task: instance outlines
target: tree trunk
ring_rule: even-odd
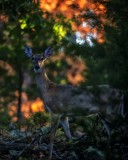
[[[18,104],[17,108],[18,106],[17,111],[18,122],[20,122],[22,117],[21,109],[22,103],[22,92],[23,78],[23,72],[21,70],[20,68],[18,75],[19,77],[18,92]]]

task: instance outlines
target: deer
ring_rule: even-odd
[[[114,116],[120,113],[123,117],[124,115],[124,106],[120,104],[120,99],[121,95],[119,91],[117,89],[113,88],[109,85],[87,86],[83,88],[70,85],[63,85],[54,83],[50,80],[49,79],[45,70],[45,65],[44,63],[46,59],[52,56],[53,52],[53,48],[49,47],[42,53],[44,54],[33,54],[32,48],[25,45],[24,47],[24,51],[26,56],[31,59],[36,77],[36,82],[37,86],[39,89],[42,97],[41,97],[44,103],[45,110],[49,112],[53,118],[53,119],[51,123],[50,142],[49,149],[49,158],[47,159],[51,160],[52,158],[53,148],[56,131],[59,124],[60,123],[61,124],[68,139],[71,140],[72,138],[70,131],[70,129],[68,117],[73,116],[88,116],[88,115],[100,113],[101,114],[109,117]],[[103,123],[105,122],[104,120]]]

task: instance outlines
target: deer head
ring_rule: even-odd
[[[49,57],[52,55],[53,51],[54,50],[50,47],[46,49],[44,53],[39,55],[40,54],[33,54],[32,49],[29,47],[25,45],[24,47],[24,51],[26,56],[31,59],[34,67],[34,70],[36,73],[41,71],[44,65],[44,61]]]

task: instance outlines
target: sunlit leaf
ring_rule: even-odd
[[[66,31],[66,30],[63,25],[59,24],[55,24],[53,27],[53,30],[55,34],[58,38],[60,40],[65,36],[67,32]]]

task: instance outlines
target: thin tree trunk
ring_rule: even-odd
[[[20,70],[22,69],[20,69],[18,74],[19,78],[18,92],[18,104],[17,108],[18,106],[17,111],[18,122],[20,122],[22,117],[21,109],[22,103],[22,92],[23,78],[23,72]]]

